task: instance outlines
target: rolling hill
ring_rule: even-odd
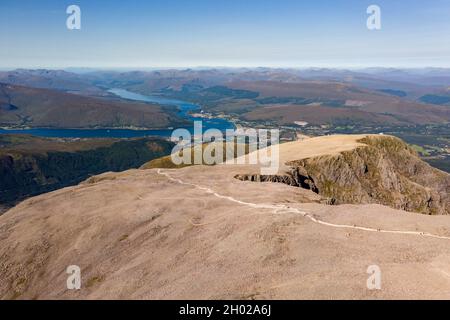
[[[450,119],[450,109],[446,107],[415,102],[406,100],[384,93],[371,91],[346,84],[333,82],[311,81],[300,83],[286,83],[266,81],[253,82],[241,81],[227,84],[232,89],[246,90],[259,93],[259,99],[266,98],[300,98],[317,100],[317,104],[327,107],[334,107],[340,110],[333,112],[340,118],[344,112],[351,116],[356,110],[359,120],[364,121],[364,113],[370,123],[371,119],[384,121],[388,123],[418,124],[437,123],[448,123]],[[256,120],[258,115],[264,116],[266,112],[270,112],[267,108],[280,108],[276,110],[279,117],[292,117],[294,112],[299,121],[302,117],[303,109],[299,107],[295,109],[290,107],[286,108],[286,103],[273,103],[272,107],[265,104],[262,109],[254,108],[251,118]],[[320,121],[320,116],[324,117],[323,122],[327,122],[333,113],[331,110],[307,109],[306,113],[310,115],[312,111],[316,119]],[[296,105],[295,101],[287,105]]]
[[[0,126],[7,127],[38,127],[61,128],[94,128],[98,127],[109,128],[135,127],[148,128],[164,128],[187,123],[176,115],[177,110],[173,107],[163,107],[154,104],[138,103],[115,99],[97,98],[77,95],[55,90],[32,88],[0,83]]]

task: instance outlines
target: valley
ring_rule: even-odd
[[[298,70],[290,69],[244,69],[174,70],[122,72],[95,71],[79,74],[63,71],[21,69],[9,72],[0,72],[0,79],[10,86],[2,85],[3,95],[0,111],[0,124],[9,130],[0,129],[0,134],[14,134],[23,133],[46,137],[85,138],[127,138],[151,136],[169,137],[174,127],[192,128],[193,120],[202,120],[205,130],[209,128],[272,128],[281,129],[281,141],[294,141],[298,135],[317,136],[329,134],[385,133],[397,136],[412,144],[425,160],[444,171],[450,172],[449,135],[450,108],[440,103],[423,103],[422,96],[445,93],[446,70],[429,70],[427,75],[424,71],[366,70],[357,71],[317,69]],[[428,85],[422,84],[433,77]]]
[[[174,144],[164,140],[154,138],[118,139],[59,139],[41,138],[24,135],[0,135],[0,208],[0,213],[29,197],[77,184],[93,175],[108,171],[121,171],[138,167],[151,160],[170,154]]]
[[[87,129],[104,128],[122,128],[127,127],[144,128],[165,129],[169,127],[186,124],[187,123],[176,115],[176,108],[152,104],[133,102],[126,102],[119,99],[110,99],[77,95],[55,90],[33,88],[0,83],[0,127],[21,129],[28,128],[83,128]]]

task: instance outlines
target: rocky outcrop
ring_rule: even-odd
[[[389,136],[368,136],[358,141],[365,144],[350,151],[345,151],[332,155],[327,155],[292,161],[285,163],[292,169],[284,175],[274,176],[248,175],[239,175],[235,177],[241,180],[281,182],[290,185],[312,190],[327,199],[329,204],[365,204],[374,203],[386,205],[398,209],[432,215],[445,214],[450,214],[450,175],[432,167],[420,159],[415,152],[405,143],[397,138]]]

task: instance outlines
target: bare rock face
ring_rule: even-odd
[[[286,175],[275,176],[243,175],[235,176],[241,180],[281,182],[292,186],[296,186],[312,190],[325,198],[329,204],[365,204],[374,203],[386,205],[392,208],[432,215],[450,214],[450,175],[432,167],[420,159],[415,152],[405,143],[399,139],[391,136],[368,136],[358,141],[366,145],[348,151],[344,151],[334,155],[327,155],[292,161],[285,163],[292,168]]]

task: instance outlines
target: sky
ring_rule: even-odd
[[[450,0],[311,0],[144,0],[77,0],[0,0],[0,68],[59,68],[76,67],[99,68],[228,67],[343,67],[348,68],[371,67],[450,67]],[[66,26],[67,15],[66,10],[69,5],[78,5],[81,10],[81,30],[68,30]],[[381,9],[381,30],[368,30],[366,23],[368,17],[367,6],[377,4]]]

